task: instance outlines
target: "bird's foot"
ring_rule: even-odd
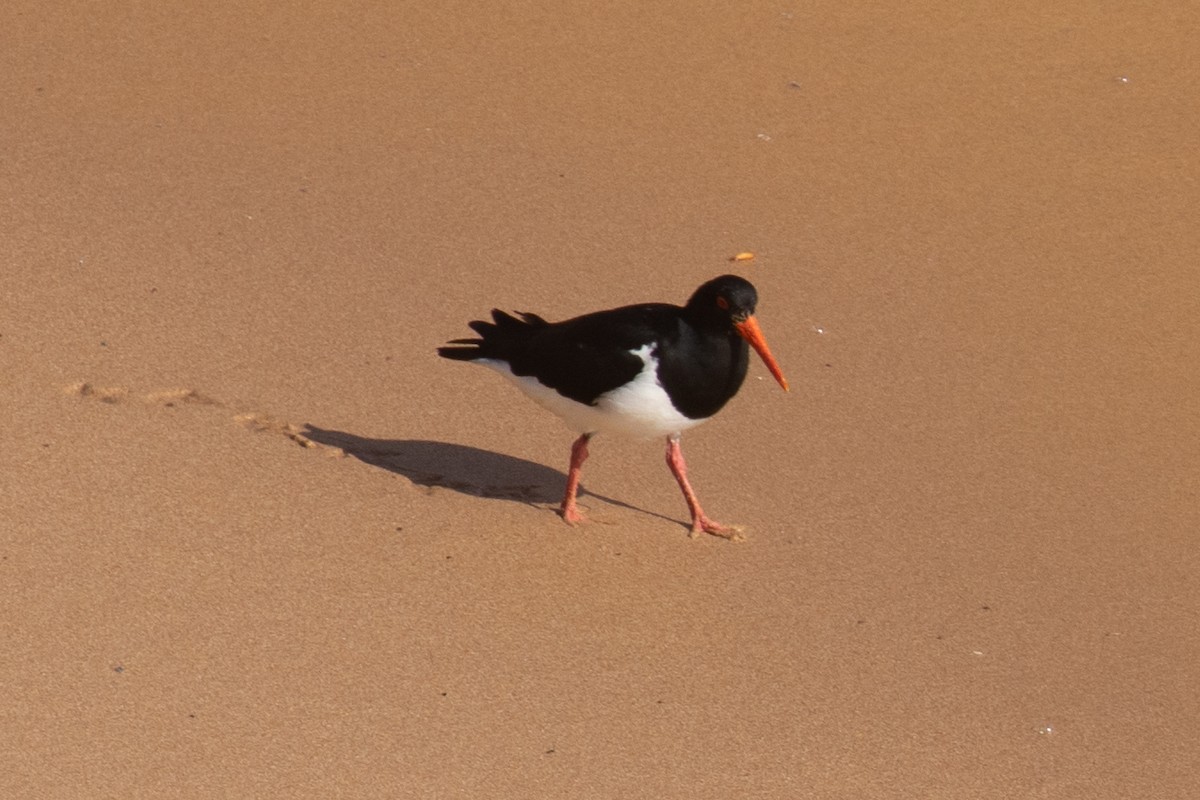
[[[705,533],[732,541],[744,541],[743,527],[735,525],[724,525],[702,515],[693,520],[690,534],[690,538],[698,538],[701,534]]]
[[[568,525],[575,526],[589,522],[575,504],[561,506],[559,514]]]

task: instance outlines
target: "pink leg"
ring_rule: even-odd
[[[581,468],[589,453],[587,446],[592,434],[584,433],[574,443],[571,450],[571,460],[568,474],[566,490],[559,513],[568,524],[574,525],[587,521],[576,506],[576,496],[581,474]]]
[[[691,534],[693,538],[703,532],[733,540],[742,539],[739,527],[723,525],[707,517],[704,513],[686,475],[686,466],[677,435],[667,437],[667,445],[666,460],[683,493],[692,517]]]

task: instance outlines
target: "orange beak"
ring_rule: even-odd
[[[754,316],[749,316],[743,322],[734,322],[734,327],[737,332],[758,354],[773,376],[785,391],[789,391],[788,384],[782,373],[781,369],[771,353]]]

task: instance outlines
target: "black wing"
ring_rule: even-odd
[[[460,360],[487,358],[506,362],[516,376],[533,376],[541,383],[578,402],[594,405],[600,396],[629,382],[644,368],[644,362],[634,351],[652,343],[671,340],[679,335],[681,308],[663,304],[646,304],[593,313],[556,323],[549,323],[533,314],[521,314],[519,319],[498,310],[493,311],[493,323],[474,321],[470,326],[480,335],[479,339],[455,340],[449,344],[460,346],[439,348],[439,355]]]

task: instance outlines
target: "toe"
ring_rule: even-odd
[[[692,538],[696,538],[705,533],[732,541],[740,541],[744,539],[742,526],[733,525],[725,525],[705,517],[701,517],[694,521],[690,534]]]
[[[560,509],[559,514],[568,525],[575,526],[588,522],[586,518],[575,506]]]

